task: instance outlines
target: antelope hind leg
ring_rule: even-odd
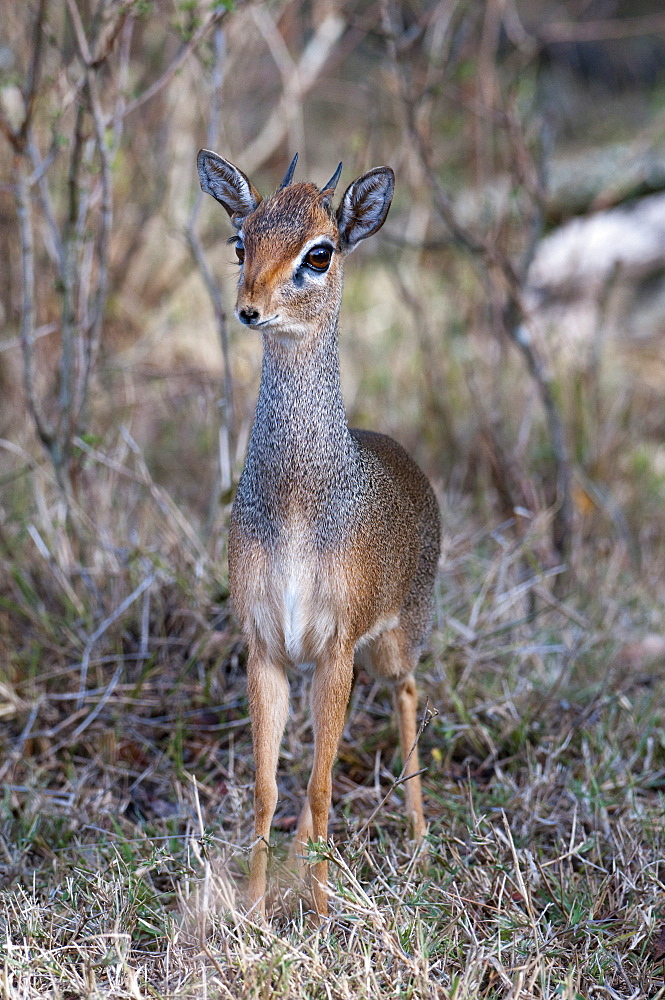
[[[368,647],[370,671],[376,676],[392,682],[394,686],[394,701],[399,733],[404,777],[409,779],[403,782],[406,813],[412,838],[420,843],[426,831],[422,800],[422,790],[419,769],[419,759],[417,743],[418,726],[417,721],[418,696],[413,671],[415,665],[414,656],[410,654],[407,637],[401,628],[396,628],[380,634]]]

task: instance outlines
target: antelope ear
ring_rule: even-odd
[[[212,195],[225,209],[229,215],[235,228],[240,228],[243,220],[256,209],[262,199],[245,174],[231,163],[210,150],[201,149],[197,157],[197,167],[202,190]]]
[[[360,177],[347,188],[337,212],[337,219],[342,249],[347,253],[351,252],[360,241],[376,233],[384,223],[391,203],[394,189],[394,173],[390,167],[376,167]]]

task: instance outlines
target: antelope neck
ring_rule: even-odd
[[[292,502],[305,509],[329,504],[334,493],[347,481],[355,450],[347,425],[340,381],[337,316],[329,321],[315,340],[306,346],[278,344],[269,334],[265,334],[260,388],[242,487],[262,496],[263,503],[274,511],[284,511]]]

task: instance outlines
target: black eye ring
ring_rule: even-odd
[[[317,272],[322,273],[326,271],[331,263],[332,255],[332,248],[326,245],[318,245],[309,250],[302,263],[309,268]]]
[[[238,260],[238,263],[243,264],[245,257],[245,250],[244,246],[240,243],[236,243],[235,248],[236,255]]]

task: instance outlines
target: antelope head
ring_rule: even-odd
[[[233,240],[240,270],[235,316],[245,325],[288,342],[306,342],[328,323],[335,323],[341,302],[344,257],[362,240],[376,233],[384,223],[391,203],[394,186],[394,173],[388,166],[374,168],[349,185],[336,211],[332,204],[342,167],[341,162],[331,180],[321,188],[310,182],[292,183],[297,157],[293,160],[281,185],[270,197],[264,200],[241,170],[212,151],[200,150],[197,165],[202,189],[219,201],[228,213],[236,232]]]

